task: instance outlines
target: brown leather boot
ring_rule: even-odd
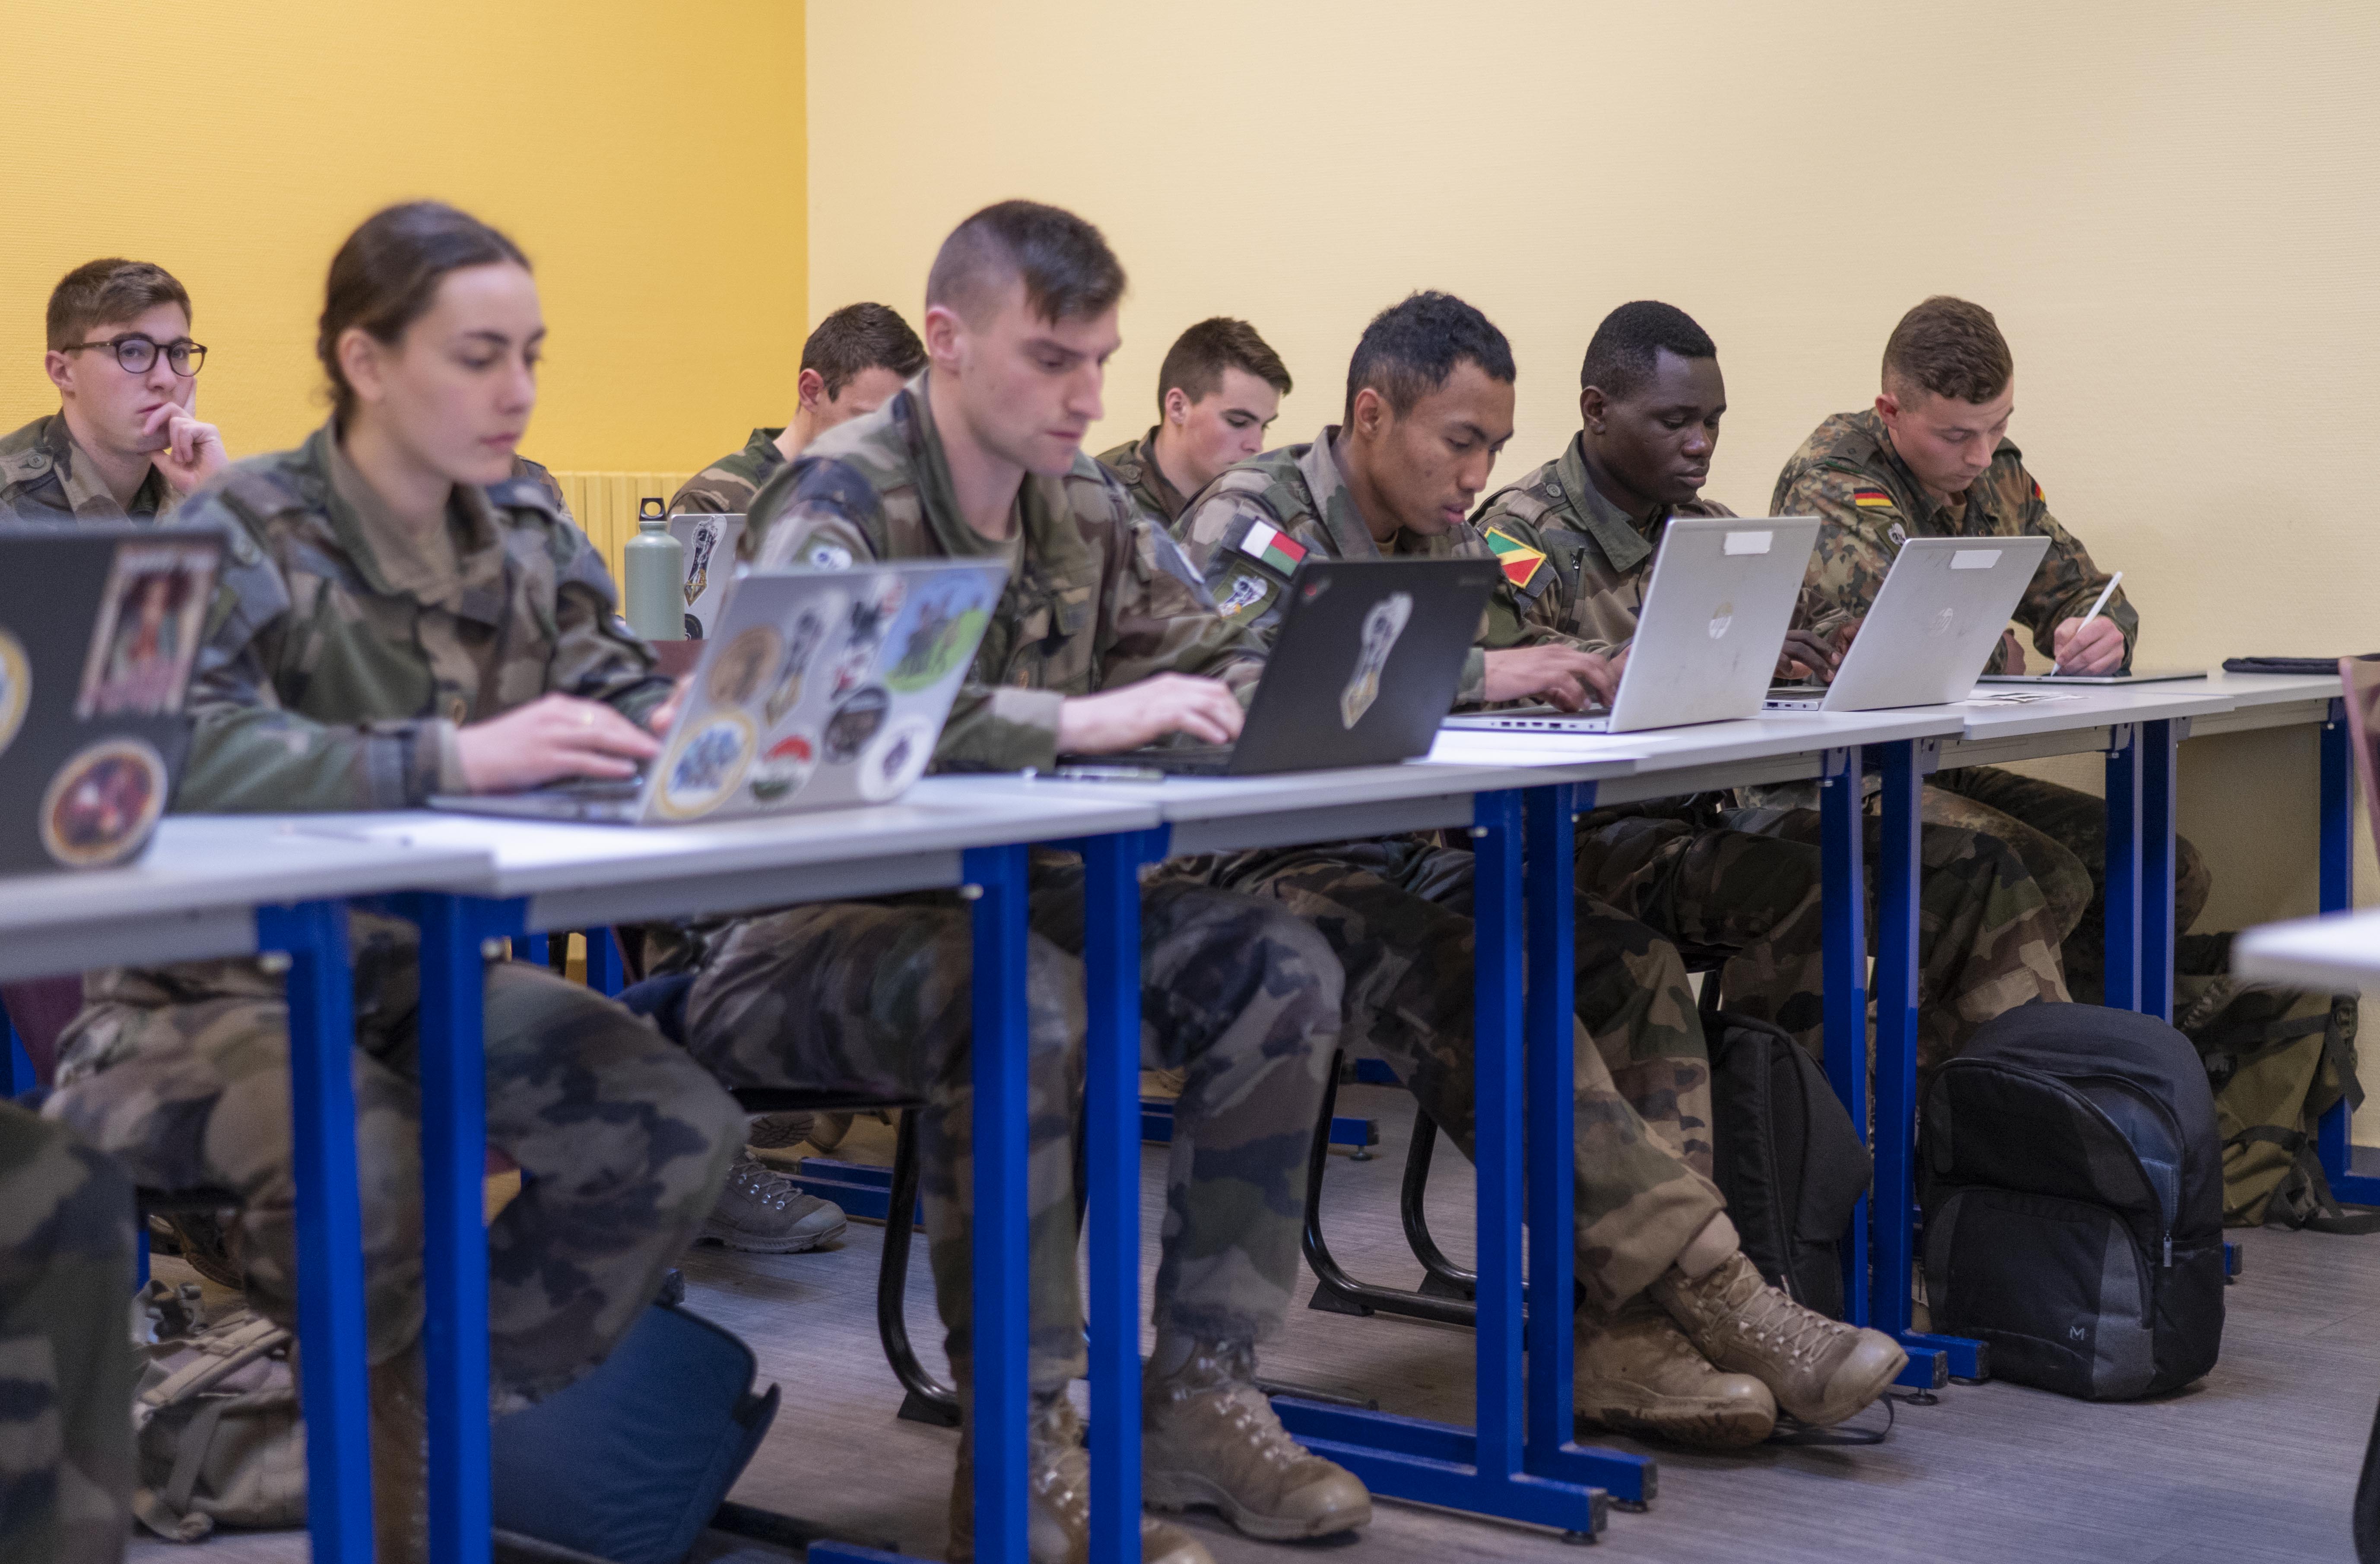
[[[1718,1370],[1657,1306],[1638,1305],[1606,1326],[1579,1319],[1574,1362],[1575,1404],[1580,1417],[1609,1430],[1708,1449],[1740,1449],[1765,1440],[1774,1429],[1777,1401],[1759,1378]]]
[[[1036,1407],[1028,1432],[1028,1556],[1034,1564],[1087,1564],[1089,1508],[1088,1457],[1081,1443],[1082,1425],[1066,1397],[1058,1393]],[[950,1539],[945,1558],[953,1564],[972,1564],[975,1555],[973,1475],[973,1400],[963,1391],[961,1438],[949,1509]],[[1143,1564],[1214,1564],[1209,1552],[1183,1529],[1144,1514],[1140,1525]]]
[[[422,1351],[418,1340],[395,1357],[368,1370],[368,1399],[376,1564],[428,1564],[426,1388]]]
[[[1364,1526],[1373,1516],[1368,1490],[1353,1473],[1305,1449],[1283,1428],[1265,1394],[1253,1384],[1255,1354],[1251,1344],[1196,1342],[1178,1367],[1160,1375],[1153,1359],[1143,1385],[1144,1497],[1151,1508],[1174,1511],[1196,1505],[1216,1507],[1239,1532],[1275,1542],[1325,1536]]]
[[[1690,1276],[1685,1259],[1654,1282],[1649,1293],[1676,1321],[1700,1353],[1719,1369],[1755,1376],[1772,1391],[1779,1407],[1804,1422],[1821,1427],[1840,1422],[1870,1404],[1907,1364],[1906,1352],[1882,1332],[1846,1326],[1797,1303],[1766,1281],[1741,1251],[1730,1249],[1718,1263]]]

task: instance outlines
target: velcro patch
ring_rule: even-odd
[[[1489,528],[1485,536],[1488,547],[1512,585],[1525,590],[1546,562],[1546,554],[1499,528]]]
[[[1857,506],[1874,508],[1891,508],[1895,503],[1887,491],[1876,488],[1862,488],[1853,491],[1852,503]]]
[[[1253,522],[1239,540],[1232,546],[1234,551],[1284,576],[1293,576],[1309,550],[1268,523],[1259,520]]]
[[[1217,611],[1226,617],[1235,619],[1265,603],[1272,595],[1274,589],[1271,584],[1253,574],[1235,576],[1227,592],[1217,602]]]

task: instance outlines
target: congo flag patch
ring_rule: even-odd
[[[1234,548],[1240,552],[1284,576],[1293,575],[1308,550],[1266,522],[1255,520]]]
[[[1498,528],[1489,528],[1486,534],[1486,541],[1510,581],[1517,588],[1525,588],[1545,563],[1547,555]]]
[[[1891,508],[1895,503],[1887,491],[1876,488],[1861,488],[1853,491],[1852,502],[1856,506],[1873,508]]]

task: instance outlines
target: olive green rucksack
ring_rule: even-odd
[[[2315,1136],[2320,1117],[2344,1097],[2351,1113],[2365,1097],[2356,1073],[2354,1049],[2358,1014],[2356,998],[2247,982],[2228,973],[2231,933],[2187,937],[2178,942],[2175,1024],[2195,1046],[2208,1073],[2223,1141],[2224,1220],[2227,1226],[2280,1225],[2348,1234],[2380,1231],[2380,1212],[2348,1214],[2334,1198],[2319,1161]]]

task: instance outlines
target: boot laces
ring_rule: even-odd
[[[1793,1362],[1810,1362],[1851,1328],[1799,1304],[1778,1289],[1763,1283],[1737,1305],[1736,1313],[1742,1330],[1755,1341],[1772,1342]]]
[[[1241,1446],[1275,1469],[1285,1469],[1309,1458],[1310,1453],[1285,1430],[1264,1393],[1254,1384],[1255,1353],[1252,1343],[1201,1343],[1184,1365],[1162,1386],[1165,1398],[1177,1403],[1209,1398]]]

